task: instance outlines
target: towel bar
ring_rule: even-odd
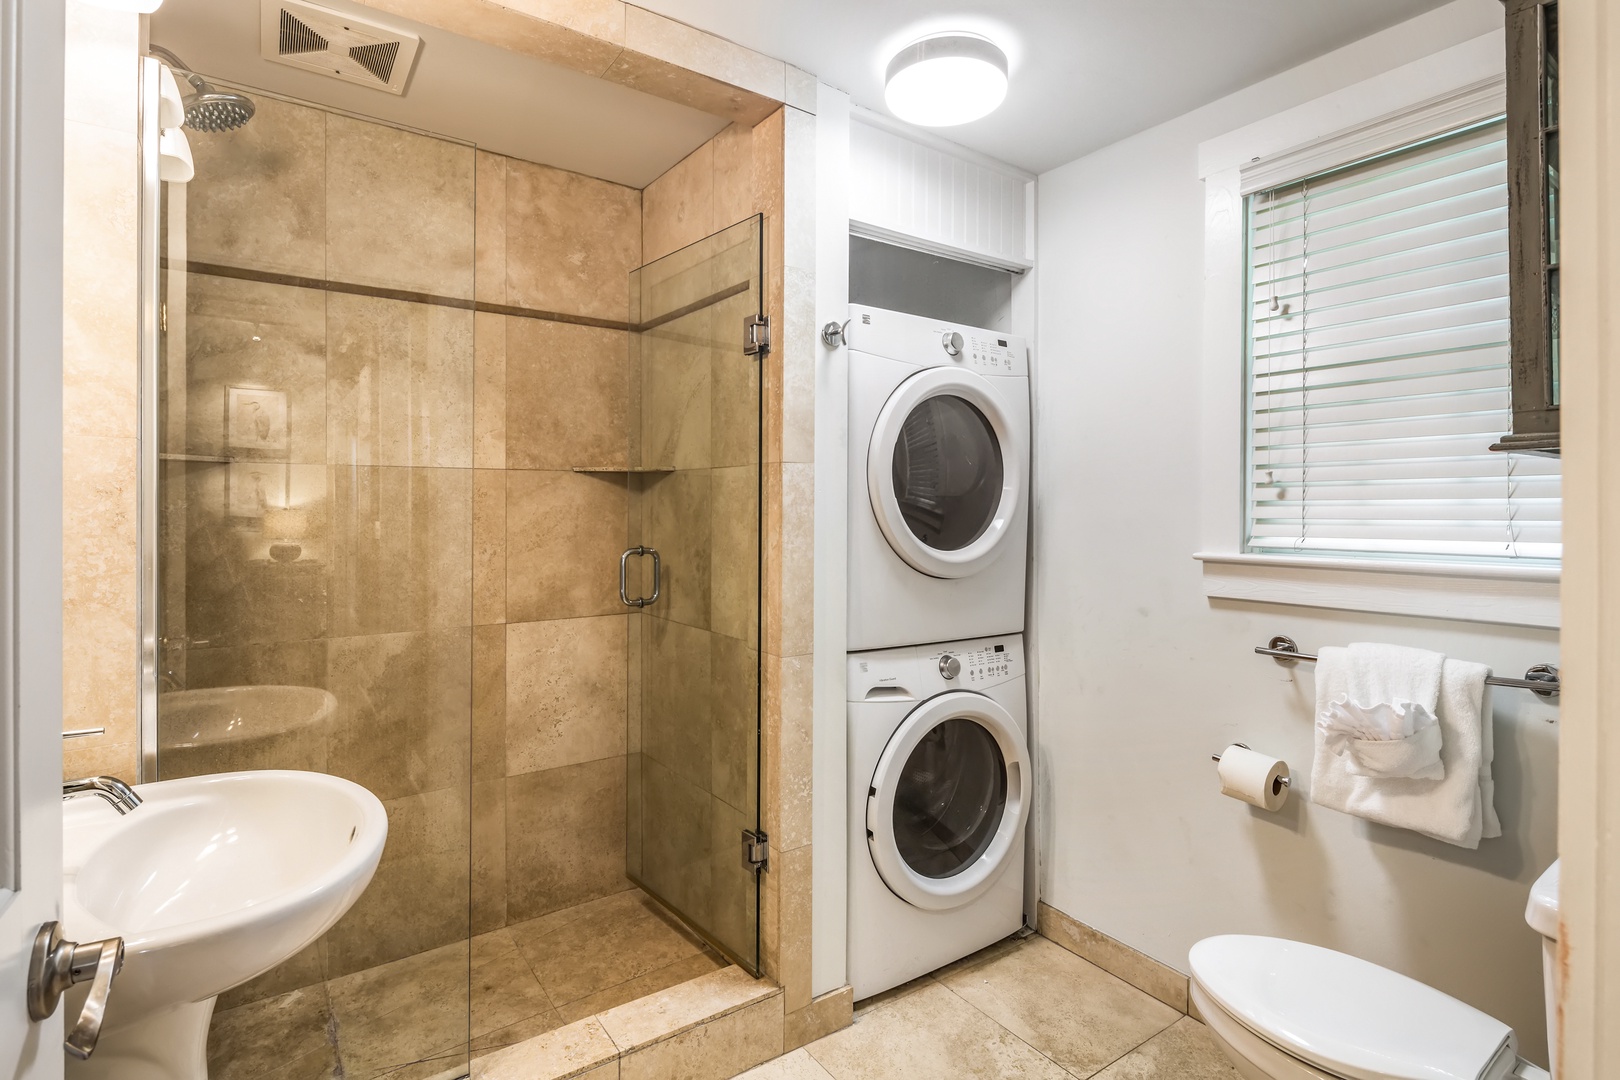
[[[1526,689],[1544,698],[1558,696],[1560,688],[1559,675],[1557,666],[1544,664],[1531,667],[1523,679],[1489,676],[1485,680],[1489,685]],[[1285,636],[1275,636],[1263,647],[1256,647],[1255,652],[1260,655],[1270,656],[1282,665],[1301,661],[1315,663],[1318,656],[1301,652],[1293,640]]]

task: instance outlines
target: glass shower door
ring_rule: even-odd
[[[745,837],[759,829],[761,534],[761,352],[748,350],[763,303],[761,218],[754,217],[643,267],[630,275],[631,383],[629,518],[622,578],[629,618],[629,720],[627,873],[636,883],[673,909],[733,960],[757,974],[759,961],[759,874],[747,857]]]
[[[237,132],[191,133],[196,178],[165,190],[161,340],[155,377],[158,680],[150,781],[263,768],[315,771],[357,782],[382,800],[390,823],[387,842],[371,883],[336,924],[274,969],[219,997],[207,1046],[213,1076],[340,1076],[350,1080],[440,1080],[469,1073],[471,1004],[472,442],[475,151],[472,147],[257,93],[254,119]],[[436,225],[417,234],[397,227],[405,220]]]

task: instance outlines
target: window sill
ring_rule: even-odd
[[[1203,565],[1204,593],[1209,598],[1552,629],[1560,628],[1559,569],[1551,567],[1491,566],[1413,562],[1376,562],[1337,558],[1259,554],[1202,552],[1194,555]]]

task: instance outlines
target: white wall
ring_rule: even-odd
[[[1189,946],[1210,933],[1243,932],[1290,936],[1351,952],[1435,985],[1516,1027],[1526,1056],[1546,1060],[1538,940],[1522,920],[1528,885],[1555,856],[1558,707],[1522,691],[1496,691],[1497,803],[1507,835],[1471,852],[1292,800],[1274,816],[1219,796],[1210,755],[1234,740],[1286,757],[1308,787],[1313,681],[1308,665],[1291,672],[1251,652],[1273,634],[1288,634],[1305,648],[1374,639],[1435,649],[1517,676],[1532,664],[1558,661],[1556,632],[1205,600],[1194,552],[1198,547],[1204,191],[1196,173],[1198,143],[1500,27],[1497,0],[1461,0],[1039,177],[1037,470],[1032,630],[1038,650],[1041,890],[1046,903],[1182,971]],[[1236,400],[1229,417],[1232,438],[1241,437]]]

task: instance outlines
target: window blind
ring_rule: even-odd
[[[1250,551],[1452,559],[1557,561],[1561,555],[1559,463],[1556,458],[1490,452],[1488,447],[1511,427],[1505,126],[1498,120],[1247,197],[1248,461],[1247,546]]]

